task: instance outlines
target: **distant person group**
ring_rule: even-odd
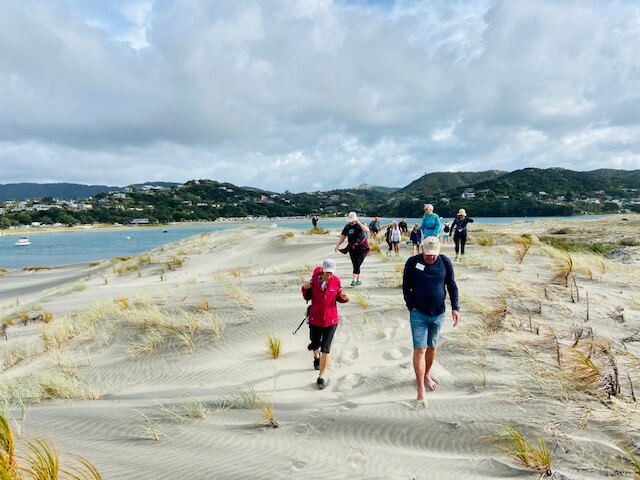
[[[412,246],[412,254],[404,264],[402,287],[404,302],[409,314],[413,353],[413,366],[416,382],[416,407],[426,407],[426,392],[437,388],[438,383],[431,373],[436,354],[440,329],[444,321],[446,307],[445,300],[449,296],[453,326],[457,326],[461,320],[458,291],[452,259],[441,253],[441,247],[453,239],[456,260],[464,256],[469,224],[473,221],[462,207],[450,224],[434,212],[434,205],[427,203],[420,223],[415,223],[410,232],[405,218],[398,222],[394,220],[388,225],[384,234],[384,239],[388,246],[387,255],[400,255],[400,246],[404,238],[408,237],[407,243]],[[340,320],[336,303],[346,303],[349,299],[336,272],[336,261],[328,257],[313,271],[311,279],[302,286],[303,297],[311,302],[308,315],[310,341],[308,348],[313,354],[313,368],[319,372],[316,382],[318,389],[323,389],[329,384],[326,375],[333,338]],[[361,268],[371,248],[369,240],[377,238],[382,229],[379,217],[373,217],[368,226],[363,223],[355,212],[350,212],[333,250],[349,255],[352,266],[351,288],[362,285]],[[312,218],[313,226],[317,226],[317,218]]]

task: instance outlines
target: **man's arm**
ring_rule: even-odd
[[[434,235],[438,237],[441,229],[441,223],[438,215],[435,216],[435,220]]]
[[[443,258],[446,270],[445,283],[451,302],[453,326],[457,326],[461,318],[460,311],[459,301],[458,296],[458,289],[457,285],[455,281],[455,276],[453,266],[451,263],[450,259],[446,258],[446,260]]]
[[[407,309],[410,310],[413,308],[412,293],[412,270],[415,266],[416,261],[411,258],[409,258],[405,264],[403,275],[403,281],[402,285],[403,295]]]

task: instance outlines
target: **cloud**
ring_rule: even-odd
[[[402,187],[427,171],[484,170],[492,167],[511,171],[525,166],[579,168],[640,168],[640,49],[640,10],[633,2],[417,0],[376,1],[334,0],[249,0],[241,2],[211,2],[204,0],[165,0],[85,2],[81,0],[6,0],[0,22],[0,160],[4,181],[71,181],[122,185],[141,181],[207,178],[278,191],[298,191],[350,187],[363,183]]]

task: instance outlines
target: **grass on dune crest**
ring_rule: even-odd
[[[552,456],[548,446],[542,438],[538,437],[535,442],[528,440],[524,434],[512,427],[508,426],[504,426],[501,433],[496,436],[500,452],[516,460],[524,466],[540,473],[545,476],[552,475]]]
[[[255,301],[253,297],[240,281],[232,282],[228,280],[224,280],[224,290],[225,296],[236,303],[239,307],[251,310],[255,309]]]
[[[89,461],[82,457],[75,456],[76,461],[69,465],[63,464],[59,447],[53,443],[41,438],[29,441],[25,445],[23,454],[18,454],[18,446],[6,415],[0,414],[0,480],[56,480],[60,479],[79,480],[101,480],[101,476],[97,469]]]

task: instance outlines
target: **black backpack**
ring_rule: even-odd
[[[448,224],[445,224],[444,229],[444,233],[448,233],[450,232],[450,228]]]

